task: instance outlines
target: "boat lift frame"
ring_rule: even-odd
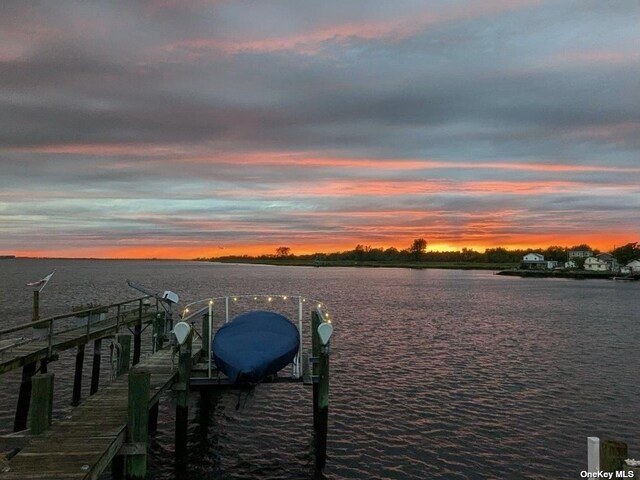
[[[211,381],[214,377],[213,372],[212,348],[213,326],[213,306],[217,301],[224,302],[224,323],[230,323],[230,303],[235,303],[241,299],[252,299],[256,301],[259,299],[266,299],[270,303],[277,299],[297,301],[298,319],[299,350],[292,363],[292,370],[291,379],[298,381],[302,379],[304,367],[302,362],[303,342],[303,308],[305,303],[310,304],[315,304],[317,313],[322,320],[328,323],[332,323],[328,313],[322,311],[323,303],[302,295],[264,294],[242,294],[240,295],[233,295],[210,297],[191,302],[186,304],[182,312],[182,321],[187,322],[195,317],[204,313],[208,313],[208,329],[209,333],[208,338],[203,338],[202,341],[207,343],[208,347],[207,372],[207,379]],[[193,307],[202,304],[206,305],[193,309]]]

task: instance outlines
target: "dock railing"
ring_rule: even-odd
[[[155,301],[155,312],[158,308],[158,301],[148,296],[138,298],[108,305],[100,305],[81,310],[49,317],[35,321],[24,322],[15,326],[0,330],[0,355],[19,345],[23,345],[32,341],[47,338],[48,355],[52,355],[54,347],[54,337],[73,331],[77,331],[81,328],[85,328],[87,337],[98,330],[115,327],[115,332],[119,331],[122,324],[129,324],[135,321],[143,321],[151,305],[151,301]],[[21,337],[15,338],[19,332],[24,333]],[[102,313],[106,313],[103,318]]]

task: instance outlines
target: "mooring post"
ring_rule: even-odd
[[[600,470],[604,472],[614,472],[628,470],[626,467],[625,461],[628,457],[627,450],[627,444],[621,441],[609,440],[600,440]]]
[[[147,453],[149,410],[150,380],[151,375],[149,371],[133,369],[129,374],[128,381],[128,412],[127,439],[129,443],[136,452],[128,456],[127,461],[127,474],[129,479],[134,480],[141,480],[146,477],[147,469]]]
[[[158,401],[153,404],[149,410],[149,414],[148,429],[149,433],[153,433],[157,432],[158,417],[159,409],[159,398]]]
[[[14,421],[14,432],[25,430],[27,427],[28,414],[30,406],[32,387],[32,378],[36,370],[36,362],[30,362],[32,363],[25,364],[22,371],[22,378],[20,386],[17,406]]]
[[[129,371],[130,361],[131,339],[131,335],[125,334],[118,334],[116,337],[117,342],[120,346],[120,349],[118,357],[117,370],[117,377]]]
[[[318,408],[319,384],[317,380],[319,372],[319,368],[320,340],[317,329],[321,322],[320,317],[316,311],[312,311],[311,332],[312,330],[312,352],[313,362],[311,371],[313,403],[313,414],[314,436],[317,430]]]
[[[175,465],[178,470],[182,470],[185,466],[188,424],[188,404],[189,384],[192,362],[192,342],[193,332],[190,332],[183,344],[179,346],[178,375],[178,382],[172,387],[176,392],[175,438]]]
[[[139,363],[140,359],[141,351],[141,337],[142,327],[143,305],[143,300],[139,299],[138,316],[136,323],[134,327],[134,348],[132,364],[134,366]]]
[[[210,338],[209,327],[209,313],[205,313],[202,317],[202,329],[201,327],[202,335],[202,344],[201,349],[203,358],[208,359]]]
[[[51,373],[33,376],[32,381],[31,403],[30,420],[30,427],[31,433],[36,435],[44,432],[51,426],[52,418],[53,395],[54,381],[54,375]]]
[[[95,394],[98,390],[99,386],[99,382],[101,362],[101,352],[102,340],[97,338],[94,342],[92,369],[91,384],[90,391],[90,395]]]
[[[76,406],[80,404],[81,396],[82,376],[84,356],[85,352],[85,344],[80,344],[77,348],[75,367],[74,380],[72,395],[72,400],[71,402],[72,406]]]
[[[152,325],[152,352],[154,353],[163,348],[164,341],[164,324],[165,320],[163,312],[157,312],[153,320]]]
[[[314,397],[314,426],[315,464],[317,469],[323,469],[326,463],[327,435],[328,431],[329,383],[329,342],[323,345],[318,332],[318,328],[321,323],[320,313],[314,311],[312,314],[313,338],[313,346],[318,352],[317,361],[314,365],[314,371],[317,366],[318,376],[317,383],[314,382],[314,394],[317,386],[317,393]]]

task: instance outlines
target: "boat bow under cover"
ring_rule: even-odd
[[[213,359],[219,370],[226,374],[231,384],[256,384],[268,376],[274,374],[292,362],[299,349],[299,332],[295,325],[285,317],[275,312],[263,311],[252,311],[238,316],[230,322],[222,326],[216,333],[213,339],[212,348]]]

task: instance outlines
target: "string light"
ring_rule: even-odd
[[[214,303],[213,299],[212,301],[211,299],[209,302],[209,305],[213,305]]]
[[[287,296],[286,295],[282,297],[285,302],[287,300]]]
[[[268,297],[268,302],[271,302],[272,301],[272,297]]]
[[[236,297],[234,297],[233,300],[235,302],[237,302],[238,298]]]

